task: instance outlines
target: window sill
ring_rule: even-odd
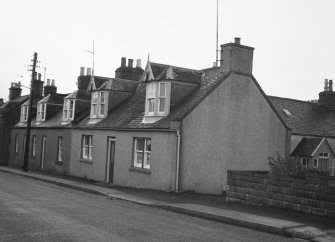
[[[79,162],[88,163],[86,164],[91,164],[94,162],[92,160],[84,159],[80,158],[82,159],[79,159]]]
[[[55,161],[55,164],[59,165],[63,165],[63,161]]]
[[[151,174],[151,170],[149,169],[134,167],[130,167],[129,170],[132,171],[143,173],[147,174]]]

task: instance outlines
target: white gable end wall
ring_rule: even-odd
[[[226,189],[227,170],[269,170],[267,159],[268,156],[276,156],[277,151],[284,157],[287,137],[286,129],[253,81],[250,77],[236,74],[232,74],[224,81],[208,96],[183,120],[182,129],[181,176],[181,190],[194,190],[201,193],[222,194],[222,191]]]

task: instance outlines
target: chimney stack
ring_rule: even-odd
[[[126,57],[122,57],[121,60],[121,67],[126,67]]]
[[[91,75],[91,68],[87,68],[86,76],[87,75]]]
[[[241,38],[237,37],[235,37],[234,40],[235,40],[235,44],[236,44],[240,45],[241,43],[240,42]]]
[[[335,111],[335,93],[333,90],[333,81],[330,79],[325,79],[324,82],[324,91],[323,91],[319,93],[319,97],[318,104],[321,106],[325,107],[329,110]]]
[[[328,79],[325,79],[324,82],[324,91],[328,91]]]
[[[0,98],[0,106],[4,103],[4,99],[2,98]]]
[[[80,67],[80,76],[83,76],[85,73],[85,67]]]
[[[128,68],[133,68],[133,59],[128,59]]]
[[[55,85],[55,81],[56,80],[52,79],[50,84],[50,79],[47,79],[47,83],[44,87],[44,96],[46,96],[50,94],[56,94],[57,92],[57,87]]]
[[[236,37],[234,43],[230,43],[221,45],[221,51],[220,68],[224,71],[233,71],[242,73],[247,74],[252,74],[253,56],[254,47],[245,46],[240,44],[241,42],[240,38]]]
[[[141,59],[137,59],[136,62],[136,68],[141,68]]]
[[[21,96],[22,88],[21,90],[20,83],[16,83],[12,82],[11,85],[11,87],[9,89],[9,100],[13,100]]]

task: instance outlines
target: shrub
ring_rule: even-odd
[[[329,176],[329,173],[327,171],[323,171],[316,168],[309,168],[303,167],[299,159],[290,156],[283,158],[278,152],[277,154],[277,158],[269,157],[268,156],[268,161],[270,168],[270,174],[274,176],[286,177],[299,178],[304,178],[307,176],[313,175],[322,176]]]
[[[276,176],[287,177],[300,178],[304,178],[306,175],[306,169],[301,165],[300,161],[299,161],[293,157],[287,157],[283,158],[278,152],[277,154],[277,158],[269,157],[268,156],[268,161],[270,168],[270,174]]]

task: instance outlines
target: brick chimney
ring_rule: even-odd
[[[56,94],[57,92],[57,87],[55,85],[55,81],[56,80],[52,79],[53,80],[47,79],[47,82],[45,86],[44,87],[44,96],[46,96],[50,94]]]
[[[77,80],[77,86],[79,90],[81,90],[86,91],[88,87],[90,79],[91,79],[91,75],[90,70],[92,68],[87,68],[87,72],[85,76],[85,67],[80,67],[80,73]]]
[[[331,80],[325,79],[324,82],[324,91],[323,91],[319,93],[319,97],[318,104],[321,106],[325,107],[330,110],[335,110],[335,93],[333,90],[333,81]]]
[[[43,89],[43,81],[41,79],[41,73],[38,73],[38,75],[35,71],[34,80],[32,84],[33,90],[33,97],[42,97]]]
[[[236,36],[234,43],[230,43],[221,45],[221,53],[220,68],[224,70],[225,71],[234,71],[243,73],[248,74],[252,74],[253,56],[253,54],[254,48],[252,47],[241,45],[241,39],[237,37]]]
[[[21,94],[22,90],[20,86],[20,82],[16,83],[12,82],[11,85],[11,87],[9,89],[9,100],[13,100],[21,96]]]
[[[121,66],[115,70],[115,77],[118,78],[122,79],[135,80],[137,81],[141,79],[142,74],[144,71],[141,67],[141,60],[136,60],[136,67],[133,66],[134,62],[134,60],[132,59],[128,59],[128,66],[126,65],[126,61],[127,61],[126,57],[122,57],[121,60]]]

